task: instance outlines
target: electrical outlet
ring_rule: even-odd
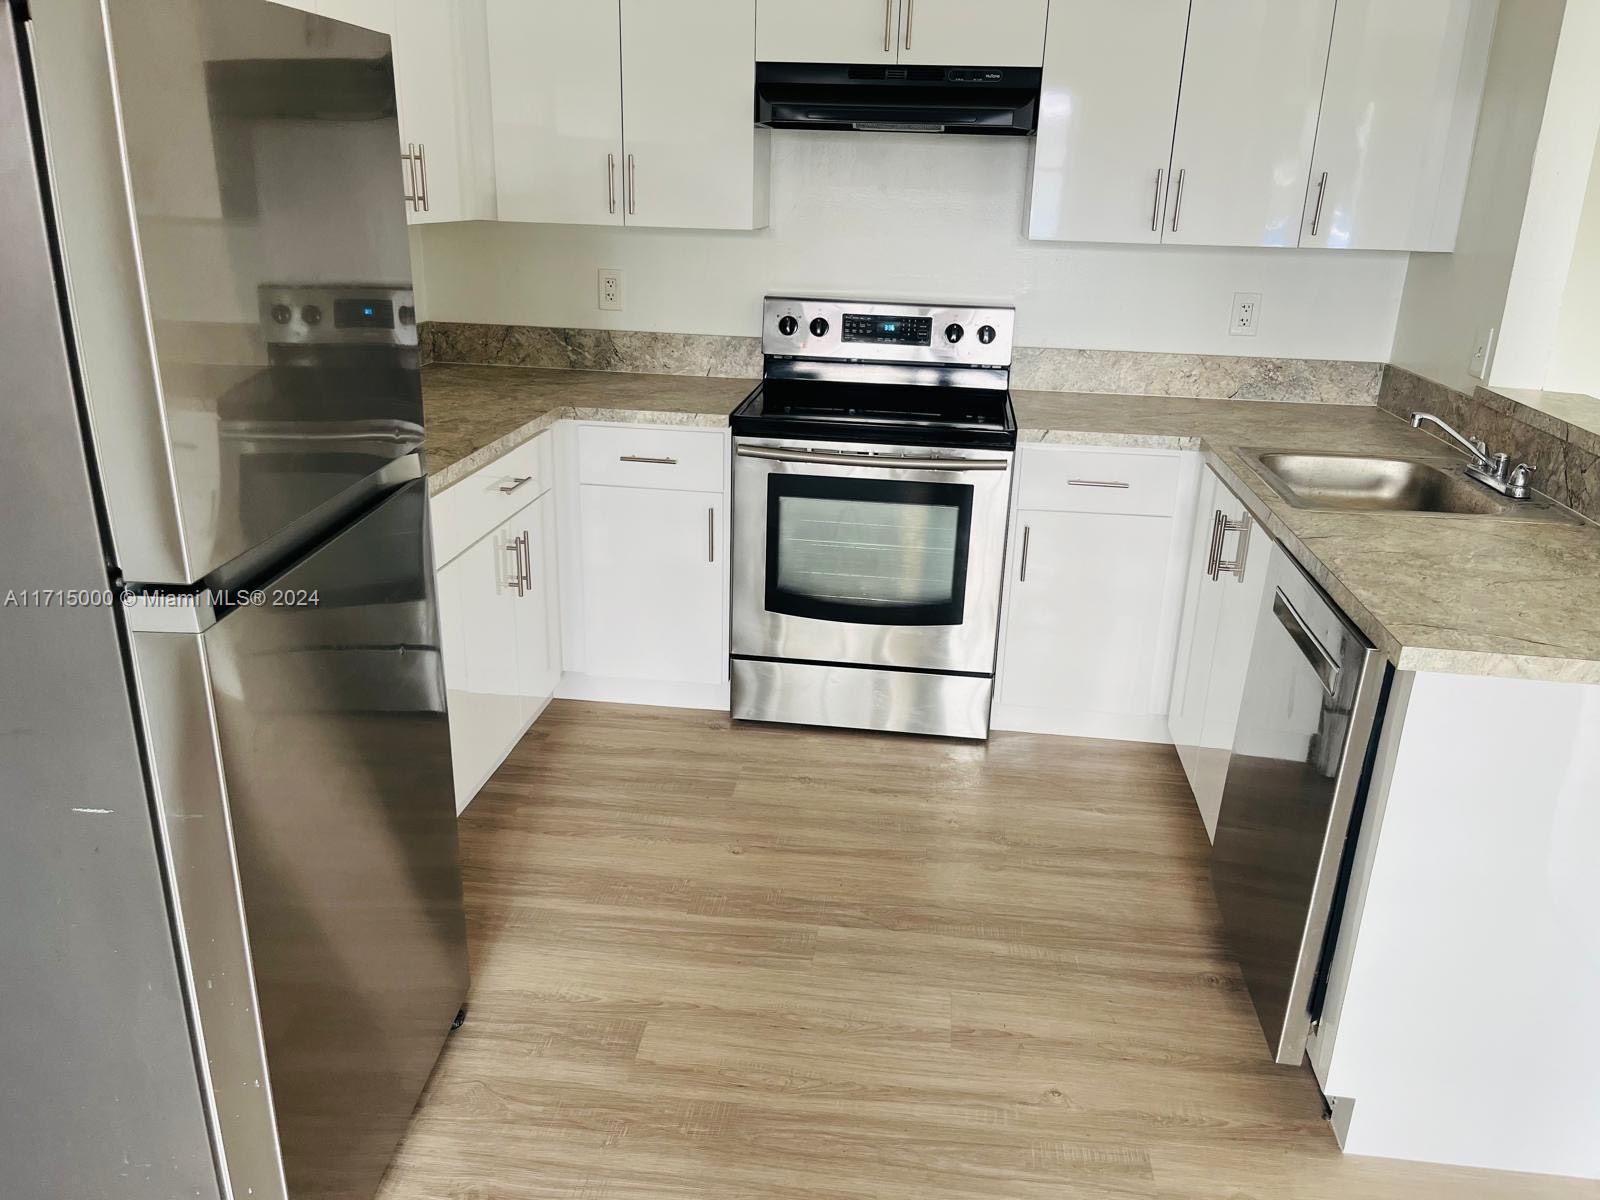
[[[614,268],[601,268],[598,274],[598,309],[609,311],[619,311],[623,310],[622,272]]]
[[[1229,333],[1234,336],[1256,336],[1261,295],[1257,293],[1234,293]]]
[[[1468,365],[1469,374],[1474,378],[1482,380],[1487,378],[1497,331],[1496,327],[1491,327],[1486,334],[1475,339],[1473,352]]]

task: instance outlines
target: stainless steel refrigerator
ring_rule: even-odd
[[[467,991],[465,934],[422,458],[422,404],[388,38],[259,0],[31,0],[0,0],[0,376],[0,1144],[0,1192],[19,1200],[368,1198],[376,1189]]]

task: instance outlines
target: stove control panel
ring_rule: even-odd
[[[763,320],[763,351],[767,356],[844,361],[1004,367],[1011,366],[1014,309],[1006,308],[768,297]]]

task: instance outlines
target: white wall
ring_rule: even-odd
[[[1451,254],[1418,254],[1411,257],[1396,326],[1392,361],[1419,374],[1467,393],[1478,383],[1468,369],[1477,340],[1500,326],[1519,242],[1536,146],[1539,138],[1564,9],[1559,0],[1502,0],[1456,251]]]
[[[431,226],[424,231],[424,315],[438,320],[719,334],[757,335],[762,295],[787,293],[1015,303],[1021,345],[1387,361],[1406,267],[1406,254],[1072,245],[1028,242],[1022,235],[1029,149],[1023,139],[779,132],[774,137],[772,227],[753,234],[497,223]],[[1262,293],[1259,336],[1241,339],[1227,334],[1232,295],[1238,291]],[[624,271],[624,312],[603,314],[597,307],[596,271],[603,266]]]
[[[1550,390],[1582,393],[1600,397],[1600,142],[1597,142],[1579,231],[1564,294],[1554,350],[1544,386]]]
[[[1531,174],[1528,197],[1490,379],[1495,387],[1544,389],[1547,375],[1555,352],[1562,306],[1582,218],[1594,149],[1600,130],[1600,74],[1594,67],[1600,56],[1600,2],[1583,0],[1566,6]]]

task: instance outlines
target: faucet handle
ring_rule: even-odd
[[[1510,484],[1515,487],[1527,487],[1530,483],[1530,475],[1538,471],[1538,467],[1528,463],[1521,463],[1510,473]]]

